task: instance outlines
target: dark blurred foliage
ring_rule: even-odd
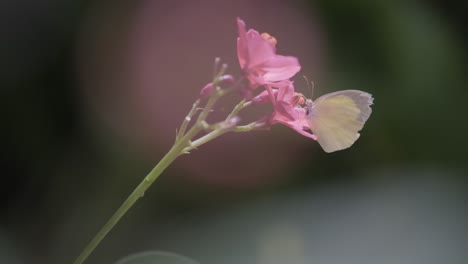
[[[299,8],[312,10],[323,28],[328,56],[323,76],[316,76],[316,85],[330,90],[349,89],[362,89],[375,96],[374,112],[364,130],[358,144],[348,150],[331,155],[323,154],[316,143],[310,142],[310,152],[315,154],[313,160],[291,170],[294,176],[282,181],[244,191],[220,189],[202,184],[198,186],[180,186],[163,177],[160,184],[153,190],[151,199],[170,212],[201,212],[244,202],[254,197],[271,193],[290,192],[343,182],[388,180],[387,176],[375,176],[371,173],[358,173],[390,168],[427,168],[454,170],[466,176],[466,157],[468,126],[466,119],[468,94],[466,69],[468,37],[462,1],[322,1],[311,3],[305,1],[298,4]],[[70,261],[81,248],[151,167],[149,162],[124,151],[127,147],[94,131],[89,131],[87,104],[83,99],[76,55],[79,35],[83,21],[97,6],[101,9],[114,5],[121,9],[133,9],[137,4],[107,1],[57,1],[4,0],[0,5],[0,80],[3,122],[0,134],[3,140],[1,156],[0,215],[0,232],[11,238],[13,246],[25,260],[36,259],[40,264],[59,259]],[[110,250],[121,237],[111,235],[104,243],[110,243],[103,250]],[[87,217],[91,215],[102,222],[89,222],[83,219],[67,222],[72,217]],[[149,202],[136,205],[135,211],[147,207],[156,208]],[[128,177],[114,182],[112,175],[117,172]],[[96,198],[96,209],[90,211],[85,205],[93,204]],[[132,220],[129,224],[149,223],[143,220]],[[159,214],[148,212],[145,216],[157,218]],[[167,174],[174,173],[178,168],[171,168]],[[466,183],[466,178],[459,178],[460,183]],[[155,150],[157,156],[165,150]]]
[[[368,144],[366,148],[354,148],[330,157],[325,155],[321,156],[320,164],[344,163],[350,166],[319,166],[329,172],[330,167],[345,171],[354,168],[381,166],[411,166],[418,164],[465,167],[465,151],[468,141],[463,137],[468,128],[466,122],[461,122],[459,118],[467,113],[467,108],[464,102],[468,92],[464,89],[467,51],[465,48],[467,40],[460,22],[455,5],[447,5],[428,3],[423,1],[386,3],[367,1],[354,1],[343,3],[336,1],[321,1],[319,5],[325,12],[322,18],[328,38],[328,47],[332,49],[332,59],[327,84],[337,82],[336,87],[351,87],[357,89],[364,87],[375,96],[374,116],[371,124],[365,128],[371,136],[361,138]],[[443,12],[438,11],[443,7]]]

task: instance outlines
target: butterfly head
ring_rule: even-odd
[[[314,104],[312,99],[306,99],[305,101],[305,105],[306,115],[310,115],[309,114],[311,111],[313,107],[313,103]]]

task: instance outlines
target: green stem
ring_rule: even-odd
[[[226,133],[232,130],[233,129],[217,129],[207,134],[192,142],[191,143],[190,145],[182,150],[183,153],[187,153],[192,150],[197,148],[202,145]]]
[[[182,124],[180,129],[176,135],[176,142],[169,151],[143,180],[134,190],[89,243],[74,262],[74,264],[82,264],[118,222],[145,192],[160,175],[178,156],[207,142],[225,133],[233,130],[233,127],[217,129],[193,142],[190,141],[200,132],[207,127],[206,119],[219,98],[231,92],[233,88],[230,89],[218,90],[210,96],[204,108],[199,115],[193,126],[185,133],[190,122],[197,110],[200,100],[198,100],[193,104],[192,108]],[[219,80],[226,70],[227,65],[223,64],[213,81],[213,83],[216,87]],[[238,113],[244,106],[249,105],[245,101],[241,101],[234,111],[229,117],[231,117]]]
[[[246,104],[246,100],[244,99],[240,101],[234,108],[232,112],[228,115],[226,119],[227,121],[234,117],[236,115],[244,108]]]
[[[84,262],[87,258],[99,244],[103,239],[122,217],[134,204],[139,198],[143,196],[145,192],[151,185],[160,175],[180,154],[184,146],[183,142],[177,142],[152,170],[135,189],[118,209],[96,235],[81,253],[75,261],[74,264],[80,264]]]
[[[178,140],[168,152],[152,170],[135,189],[118,209],[111,217],[86,247],[74,262],[74,264],[82,264],[109,232],[118,222],[123,216],[145,192],[160,175],[177,157],[181,155],[182,151],[188,144],[190,139],[197,135],[202,129],[199,125],[194,125],[183,137]]]
[[[261,123],[253,122],[252,123],[242,126],[236,126],[233,130],[233,132],[247,132],[255,130],[258,130],[263,128],[267,128],[265,125],[265,123]]]
[[[199,105],[200,101],[200,99],[198,99],[193,105],[191,109],[185,118],[176,136],[176,141],[179,140],[180,137],[184,136],[185,133],[188,126],[194,114],[196,113],[198,105]]]

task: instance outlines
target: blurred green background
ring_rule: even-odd
[[[212,60],[226,49],[231,55],[223,56],[235,74],[237,70],[235,52],[235,16],[243,17],[249,27],[276,34],[271,24],[280,24],[279,35],[296,35],[297,39],[279,38],[282,53],[299,56],[305,74],[315,80],[317,95],[340,89],[360,89],[375,95],[373,113],[355,147],[333,154],[325,154],[316,144],[282,127],[252,135],[260,144],[245,171],[254,171],[255,159],[263,160],[261,167],[278,162],[274,152],[288,160],[276,170],[257,172],[266,175],[254,180],[222,180],[225,166],[243,167],[244,161],[230,162],[230,157],[248,155],[238,150],[229,151],[229,146],[203,147],[193,154],[196,165],[188,163],[191,155],[170,167],[91,256],[88,263],[113,263],[126,255],[145,250],[165,250],[185,255],[204,263],[463,263],[468,237],[466,154],[468,79],[466,64],[468,38],[462,1],[289,1],[201,1],[194,6],[184,1],[20,1],[6,0],[1,3],[0,82],[2,101],[2,163],[0,191],[0,263],[70,263],[167,149],[177,124],[183,119],[183,114],[166,115],[171,109],[154,109],[155,114],[140,118],[137,110],[139,101],[118,89],[132,89],[135,83],[121,66],[133,63],[114,55],[132,53],[133,32],[138,30],[138,16],[154,17],[163,31],[185,49],[158,62],[160,74],[180,76],[171,80],[175,87],[186,74],[194,86],[182,94],[168,93],[155,84],[157,95],[144,95],[150,102],[162,97],[182,113],[187,111],[198,92],[209,79]],[[215,41],[232,46],[210,49],[211,57],[199,55],[197,47]],[[257,147],[249,135],[235,136],[218,139]],[[161,133],[140,133],[139,121],[149,123],[163,116],[152,128]],[[206,75],[190,76],[189,60],[199,63]],[[166,53],[162,34],[148,47]],[[303,42],[318,43],[312,52],[297,50]],[[218,23],[226,32],[212,32],[202,25]],[[173,21],[180,21],[186,32],[170,31]],[[192,40],[192,34],[212,35],[214,39]],[[210,161],[226,154],[226,164]],[[193,23],[184,20],[186,12],[194,17]],[[121,122],[127,115],[139,122]],[[97,89],[101,82],[114,88]],[[152,67],[144,69],[151,76]],[[300,21],[302,29],[294,26]]]

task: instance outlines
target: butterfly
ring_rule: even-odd
[[[325,152],[328,153],[349,148],[360,136],[359,132],[363,127],[365,123],[368,119],[372,111],[370,107],[373,102],[373,98],[371,94],[357,90],[344,90],[323,95],[314,101],[307,99],[305,108],[306,112],[306,119],[313,133],[317,136],[317,140]]]

